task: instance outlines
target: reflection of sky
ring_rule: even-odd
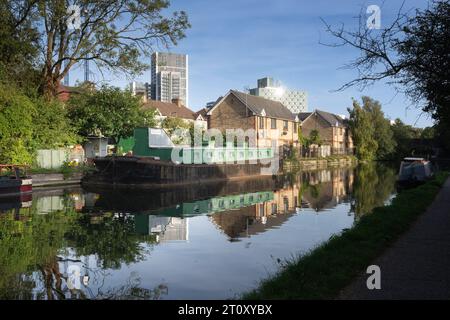
[[[259,280],[276,271],[278,267],[276,259],[288,259],[300,252],[305,252],[329,238],[333,234],[352,225],[354,217],[348,215],[350,208],[348,204],[340,204],[336,208],[317,214],[314,210],[305,209],[299,214],[292,215],[289,220],[279,227],[257,235],[242,239],[238,242],[231,242],[226,235],[220,232],[207,216],[189,218],[189,242],[164,242],[152,247],[147,256],[142,261],[128,265],[122,264],[120,270],[102,270],[98,268],[95,256],[90,256],[85,264],[75,263],[81,266],[81,276],[89,273],[89,291],[81,284],[81,288],[88,297],[97,296],[99,287],[103,293],[113,291],[130,282],[130,279],[138,279],[140,286],[151,290],[161,284],[168,285],[168,295],[162,295],[166,299],[199,299],[228,298],[255,287]],[[60,262],[60,270],[63,274],[71,262]],[[76,257],[72,254],[63,257],[86,261],[86,257]]]
[[[168,298],[182,299],[187,298],[197,299],[204,298],[228,298],[243,291],[253,288],[261,278],[277,270],[276,259],[287,259],[299,252],[304,252],[328,239],[330,235],[351,226],[353,222],[353,216],[347,215],[350,208],[348,204],[342,204],[328,213],[317,214],[311,210],[305,210],[300,214],[291,216],[290,220],[277,228],[248,238],[244,238],[237,242],[229,242],[227,236],[219,232],[206,216],[189,218],[190,237],[189,242],[166,243],[155,246],[147,261],[143,261],[126,268],[125,274],[135,271],[140,275],[144,283],[148,283],[151,287],[161,283],[166,283],[169,289]]]

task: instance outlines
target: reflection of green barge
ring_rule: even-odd
[[[187,223],[180,218],[184,218],[202,215],[210,215],[216,213],[240,209],[268,201],[274,200],[274,193],[271,191],[258,192],[225,196],[191,202],[185,202],[170,208],[166,208],[142,214],[137,214],[134,216],[135,224],[135,231],[140,234],[144,234],[157,233],[166,240],[187,240],[188,236]]]
[[[209,199],[183,203],[170,208],[166,208],[145,213],[147,213],[152,215],[178,217],[187,217],[199,215],[210,214],[225,211],[234,210],[273,200],[275,194],[271,191],[264,191],[262,192],[257,192],[238,195],[232,195],[220,197],[216,197]]]

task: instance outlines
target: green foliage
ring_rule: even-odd
[[[17,0],[15,1],[0,1],[0,81],[6,83],[13,84],[23,89],[36,89],[38,85],[39,81],[38,75],[39,71],[34,67],[34,62],[38,55],[38,48],[39,34],[37,29],[32,26],[32,19],[26,19],[22,22],[20,22],[25,12],[19,8],[25,0]]]
[[[116,87],[111,87],[106,85],[97,90],[89,90],[77,95],[73,95],[69,101],[69,116],[79,135],[83,137],[94,136],[102,136],[114,138],[116,142],[123,138],[132,136],[135,128],[147,124],[153,124],[152,112],[147,110],[141,111],[141,103],[139,98],[134,96],[128,91],[123,91]]]
[[[376,207],[383,206],[393,192],[395,187],[395,182],[397,177],[396,170],[398,169],[386,165],[370,162],[372,163],[362,163],[357,168],[353,188],[353,198],[351,204],[351,208],[357,219],[366,214],[370,213]]]
[[[424,139],[434,139],[436,136],[436,128],[434,127],[425,127],[422,132],[421,134],[421,138]]]
[[[356,155],[358,159],[366,161],[374,160],[376,157],[376,152],[378,147],[378,143],[375,139],[375,130],[371,115],[363,108],[359,104],[356,100],[353,100],[353,109],[348,109],[349,115],[350,113],[349,125],[354,143],[356,147]]]
[[[89,255],[93,254],[97,255],[104,269],[109,268],[119,269],[122,263],[133,263],[141,260],[146,252],[144,248],[141,244],[142,239],[151,243],[155,241],[154,236],[152,236],[148,239],[144,239],[135,233],[135,223],[132,218],[123,216],[116,217],[106,214],[93,223],[90,215],[82,215],[67,233],[65,237],[76,250],[79,255]]]
[[[101,71],[105,70],[123,73],[134,76],[142,73],[149,66],[140,59],[143,55],[148,57],[157,45],[169,47],[185,37],[185,30],[190,27],[185,11],[167,12],[171,2],[167,0],[125,0],[121,1],[111,0],[70,1],[20,0],[2,0],[0,7],[0,50],[0,60],[15,62],[16,69],[20,69],[21,64],[35,66],[33,70],[38,70],[41,93],[47,97],[56,96],[58,84],[75,64],[88,60],[93,62]],[[80,9],[81,16],[79,29],[68,28],[67,23],[71,17],[67,7],[75,3]]]
[[[385,160],[391,158],[395,150],[397,144],[394,139],[393,134],[389,120],[385,118],[384,114],[382,110],[379,102],[367,96],[362,97],[364,111],[368,112],[370,115],[373,127],[374,137],[377,143],[376,158],[378,160]]]
[[[96,254],[98,258],[99,267],[103,269],[120,267],[121,263],[131,263],[139,261],[150,249],[145,243],[151,244],[156,241],[153,235],[142,236],[135,233],[135,223],[133,219],[122,216],[117,218],[112,214],[107,213],[94,218],[89,214],[84,215],[74,210],[71,198],[67,198],[65,203],[66,209],[48,214],[40,214],[35,200],[31,208],[24,208],[17,212],[11,211],[0,214],[0,283],[0,299],[32,299],[32,291],[39,289],[35,282],[29,282],[33,272],[37,271],[41,273],[47,272],[54,277],[59,277],[58,261],[65,253],[67,248],[71,248],[77,256]],[[37,294],[42,295],[54,291],[47,287]],[[49,286],[53,283],[42,282],[43,286]]]
[[[400,81],[406,88],[406,92],[415,102],[424,103],[423,110],[432,115],[438,125],[436,129],[439,136],[450,137],[450,90],[449,86],[450,76],[450,61],[449,57],[450,47],[448,38],[450,33],[450,2],[446,0],[433,1],[427,9],[417,12],[416,16],[409,19],[407,25],[402,30],[402,36],[403,40],[396,43],[395,47],[398,52],[400,59],[399,63],[402,67]],[[450,151],[450,139],[440,139],[444,146]]]
[[[0,85],[0,163],[25,164],[32,164],[34,151],[32,143],[33,131],[33,120],[37,113],[35,106],[29,98],[19,92],[14,88]]]
[[[396,119],[394,125],[392,125],[393,134],[394,138],[397,143],[396,154],[397,158],[402,158],[406,156],[411,155],[412,150],[411,149],[411,140],[420,138],[421,134],[421,130],[405,124],[399,119]]]
[[[310,133],[308,140],[309,140],[309,145],[315,144],[320,146],[322,143],[322,141],[320,137],[319,131],[315,129],[313,129]]]
[[[73,127],[69,122],[67,109],[64,104],[55,99],[48,101],[40,97],[35,99],[35,103],[37,110],[36,116],[33,120],[34,126],[33,142],[38,149],[50,149],[62,147],[75,144],[80,140]]]
[[[31,98],[22,93],[22,91],[16,87],[3,85],[0,84],[0,163],[29,164],[33,164],[36,149],[48,149],[67,146],[77,142],[78,138],[71,126],[64,106],[57,101],[52,100],[48,101],[41,98]]]
[[[155,109],[143,109],[140,111],[140,115],[139,126],[142,127],[156,127],[158,123],[157,124],[156,115],[157,113]]]
[[[161,127],[165,129],[168,134],[171,138],[174,144],[180,144],[185,141],[185,137],[186,139],[189,133],[189,139],[190,137],[190,131],[191,125],[182,118],[174,117],[167,117],[161,122]]]

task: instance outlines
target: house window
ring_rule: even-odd
[[[265,118],[261,117],[259,119],[259,129],[264,129],[264,119]]]
[[[283,128],[284,130],[288,130],[288,121],[286,120],[284,120],[283,124]]]
[[[276,129],[277,127],[277,123],[276,119],[272,118],[271,119],[271,129]]]
[[[294,133],[296,133],[298,129],[297,128],[297,123],[295,122],[294,121],[293,128]]]

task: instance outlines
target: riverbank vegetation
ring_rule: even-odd
[[[374,208],[372,213],[362,216],[351,229],[345,230],[339,235],[333,236],[325,243],[293,261],[286,261],[279,272],[272,278],[263,281],[257,289],[243,295],[243,299],[326,299],[335,298],[343,288],[349,284],[359,274],[400,235],[407,230],[419,215],[423,213],[432,202],[448,176],[448,173],[439,173],[432,181],[413,189],[403,191],[395,197],[390,205]]]
[[[404,124],[399,118],[392,122],[384,116],[380,102],[366,96],[362,96],[362,103],[353,99],[353,107],[348,109],[350,117],[348,122],[356,149],[356,155],[359,160],[366,161],[380,160],[385,161],[399,160],[406,156],[411,156],[418,155],[426,157],[434,154],[430,144],[422,146],[419,144],[414,145],[414,141],[432,141],[435,137],[435,130],[433,127],[419,128]]]

